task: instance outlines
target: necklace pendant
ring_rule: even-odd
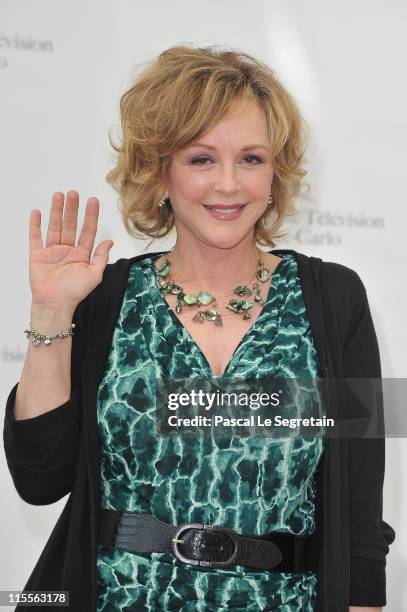
[[[271,272],[269,269],[265,268],[262,268],[256,272],[256,275],[259,280],[263,283],[267,281],[270,277],[271,276]]]
[[[207,310],[199,311],[194,315],[193,320],[202,323],[206,320],[214,322],[216,326],[221,326],[223,325],[221,315],[216,312],[217,311],[213,309],[209,309]]]
[[[208,309],[208,310],[201,311],[202,313],[203,318],[206,320],[210,320],[215,321],[217,316],[217,314],[216,310],[212,309]]]
[[[161,277],[166,277],[170,270],[170,265],[166,263],[163,263],[157,271],[157,274]]]
[[[237,285],[239,286],[235,287],[234,292],[235,293],[240,296],[249,295],[251,294],[251,292],[250,288],[245,285]]]
[[[162,280],[164,281],[159,281],[159,285],[160,289],[162,292],[166,292],[166,291],[168,287],[168,281]]]
[[[230,300],[227,306],[227,308],[237,313],[239,312],[241,308],[242,302],[241,300]]]
[[[182,310],[186,303],[185,300],[185,295],[182,290],[177,294],[177,303],[175,309],[176,312],[178,313],[182,312]]]
[[[260,302],[261,304],[262,301],[260,293],[261,288],[260,287],[259,283],[256,283],[253,285],[254,297],[255,302],[259,303]]]
[[[243,315],[243,319],[251,319],[251,316],[249,312],[245,311]]]
[[[227,306],[230,310],[239,314],[243,311],[247,311],[253,307],[253,302],[249,300],[230,300]]]
[[[217,315],[215,321],[215,326],[223,326],[222,316],[221,315],[217,313]]]
[[[183,300],[185,304],[189,305],[193,305],[197,303],[198,299],[196,295],[189,293],[188,293],[183,296]]]
[[[172,295],[173,294],[177,295],[183,292],[182,287],[179,286],[175,284],[172,284],[170,288],[169,287],[169,291]]]
[[[165,293],[172,293],[172,290],[174,286],[175,286],[173,281],[169,279],[164,281],[163,281],[160,286],[161,286],[161,290]]]
[[[215,299],[213,295],[208,292],[204,291],[200,291],[197,297],[198,302],[202,305],[206,306],[212,303]]]

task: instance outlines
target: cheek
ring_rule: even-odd
[[[199,200],[207,193],[208,187],[208,181],[205,177],[198,174],[191,175],[189,172],[185,172],[183,173],[179,173],[177,177],[172,182],[172,190],[179,198],[187,200]]]
[[[258,195],[260,197],[265,194],[269,195],[272,181],[272,174],[270,177],[270,173],[266,171],[249,174],[247,178],[246,184],[247,188],[250,188],[251,192]]]

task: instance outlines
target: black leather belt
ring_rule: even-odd
[[[229,528],[218,525],[209,525],[198,523],[186,523],[177,526],[165,523],[148,514],[113,510],[101,508],[99,530],[98,544],[111,548],[117,548],[136,553],[163,552],[174,554],[179,561],[197,566],[211,568],[228,568],[238,564],[254,569],[262,569],[275,572],[303,572],[308,571],[306,560],[306,548],[310,536],[298,535],[279,532],[271,532],[258,536],[243,535]]]

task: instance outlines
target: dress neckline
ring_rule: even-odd
[[[176,315],[163,296],[157,283],[155,271],[149,266],[149,271],[152,276],[153,286],[156,291],[155,296],[156,307],[160,305],[164,308],[156,308],[157,317],[160,320],[163,315],[162,313],[166,313],[175,327],[183,336],[186,341],[194,347],[195,351],[204,363],[207,371],[202,373],[202,377],[207,373],[213,379],[217,380],[222,379],[227,375],[235,360],[237,354],[250,337],[257,332],[273,301],[276,289],[276,280],[281,273],[281,269],[290,258],[291,254],[283,254],[273,273],[267,294],[265,303],[257,319],[248,327],[235,349],[228,362],[222,374],[214,374],[212,368],[203,352],[188,330]],[[164,253],[158,253],[152,259],[153,266],[156,260]],[[159,321],[163,323],[163,329],[166,328],[165,321]]]

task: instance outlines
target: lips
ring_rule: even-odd
[[[243,207],[245,205],[240,205],[242,206],[230,207],[224,207],[210,206],[206,206],[204,207],[210,210],[213,210],[217,212],[225,212],[236,211]]]
[[[213,206],[203,205],[208,211],[211,216],[218,219],[234,219],[240,216],[243,210],[246,205],[242,205],[218,206]]]
[[[233,208],[239,208],[244,206],[247,204],[235,203],[228,205],[220,204],[216,203],[213,205],[204,205],[205,207],[210,208],[215,208],[225,210]]]

